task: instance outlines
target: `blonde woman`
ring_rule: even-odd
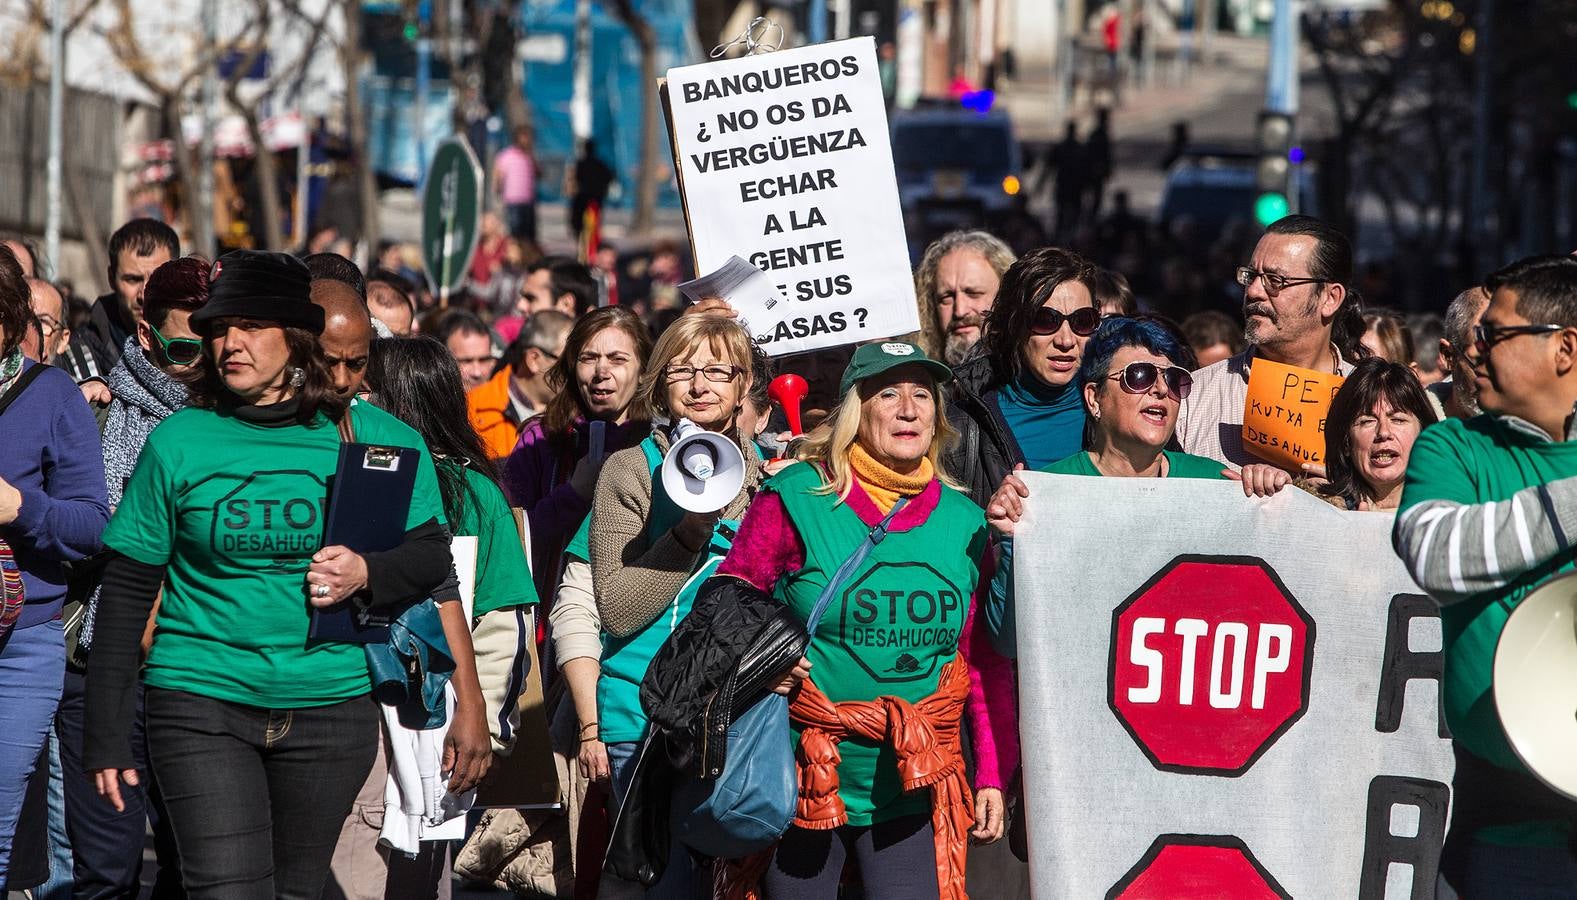
[[[607,749],[616,803],[626,794],[633,771],[632,758],[647,724],[639,699],[640,683],[652,658],[688,610],[694,593],[681,590],[712,556],[713,533],[721,520],[739,520],[764,475],[752,440],[740,434],[739,418],[752,384],[752,342],[743,328],[731,319],[719,316],[682,316],[663,333],[637,386],[637,399],[654,412],[652,433],[638,446],[609,456],[597,482],[588,533],[593,586],[604,638],[598,689],[596,730]],[[670,447],[673,429],[681,419],[728,437],[739,446],[747,467],[742,487],[730,501],[713,513],[685,512],[662,489],[659,468]],[[682,896],[688,889],[692,869],[676,841],[674,857],[649,896]]]
[[[972,623],[987,535],[983,514],[940,468],[943,443],[950,437],[940,388],[952,371],[911,344],[893,341],[859,347],[841,380],[841,400],[827,436],[809,441],[798,464],[773,477],[753,505],[719,574],[735,576],[778,598],[807,621],[831,578],[883,522],[886,532],[864,561],[835,587],[808,649],[809,674],[792,693],[791,718],[799,739],[800,814],[765,865],[732,867],[730,889],[743,890],[758,876],[769,900],[834,900],[846,859],[855,857],[869,900],[963,897],[968,840],[992,842],[1003,834],[1002,784],[1018,763],[1011,669]],[[959,735],[967,707],[976,757],[975,798],[966,781]]]

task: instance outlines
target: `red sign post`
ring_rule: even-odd
[[[1109,703],[1117,718],[1156,768],[1163,771],[1228,776],[1242,775],[1307,709],[1316,624],[1264,562],[1254,558],[1181,556],[1173,560],[1114,610],[1109,671]]]

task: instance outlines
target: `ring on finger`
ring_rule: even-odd
[[[326,597],[330,595],[331,589],[329,585],[325,584],[317,584],[314,588],[315,595],[319,597]]]

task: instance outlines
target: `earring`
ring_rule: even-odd
[[[1093,420],[1098,421],[1100,420],[1100,411],[1098,406],[1093,406],[1091,410],[1091,415]]]
[[[290,368],[289,379],[289,383],[292,389],[299,389],[304,385],[305,379],[305,374],[304,369],[297,367]]]

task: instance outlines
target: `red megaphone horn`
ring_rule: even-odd
[[[783,408],[787,418],[791,434],[797,436],[802,433],[801,414],[801,405],[808,393],[808,384],[802,377],[790,373],[777,376],[769,385],[768,394],[770,400]]]

